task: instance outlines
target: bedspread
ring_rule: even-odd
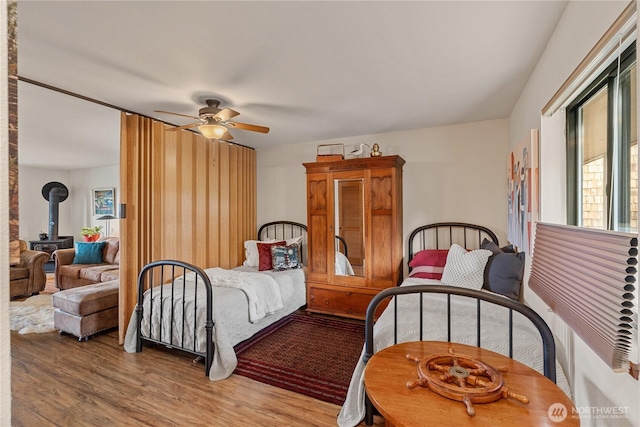
[[[419,298],[417,294],[395,296],[374,325],[374,353],[394,344],[393,307],[398,303],[398,343],[420,340],[418,312],[419,308]],[[514,327],[513,337],[514,359],[538,371],[543,374],[543,355],[541,338],[537,329],[523,315],[514,311],[513,315]],[[486,308],[481,311],[481,331],[482,347],[504,355],[508,355],[508,309],[494,304],[482,302]],[[476,300],[453,295],[451,299],[451,341],[476,346]],[[363,381],[365,365],[362,359],[364,349],[353,374],[346,400],[338,416],[338,426],[343,427],[352,427],[360,423],[365,414],[365,394]],[[447,341],[446,300],[447,296],[442,294],[423,294],[423,319],[424,325],[423,340]],[[569,385],[559,363],[557,363],[557,384],[567,395],[571,396]],[[443,284],[439,281],[424,279],[406,279],[401,286],[428,284]]]
[[[217,287],[226,287],[239,289],[243,291],[247,297],[249,306],[249,321],[255,322],[283,308],[282,298],[279,287],[274,278],[266,274],[249,271],[229,270],[218,267],[205,269],[204,271],[209,278],[212,286]],[[195,273],[188,273],[186,276],[187,283],[193,284],[195,277]],[[177,278],[175,284],[180,284],[183,278]]]

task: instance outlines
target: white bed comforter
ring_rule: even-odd
[[[237,365],[237,360],[233,347],[240,342],[249,338],[265,327],[303,306],[306,300],[304,274],[301,269],[278,272],[258,272],[255,268],[242,267],[232,270],[213,268],[204,270],[211,280],[213,288],[213,338],[215,349],[209,377],[212,381],[226,378],[232,374]],[[168,331],[172,330],[172,341],[183,347],[193,348],[194,325],[199,325],[196,334],[196,351],[205,353],[206,347],[206,338],[204,328],[204,322],[206,315],[206,292],[203,284],[199,284],[197,290],[195,286],[187,286],[183,297],[181,279],[177,279],[173,290],[174,310],[171,306],[171,284],[153,288],[153,306],[150,305],[149,290],[144,294],[142,332],[144,336],[148,336],[151,327],[151,336],[159,338],[160,320],[162,316],[163,341],[168,341]],[[136,352],[136,332],[135,310],[127,328],[124,347],[127,352]],[[182,342],[183,330],[182,326],[183,300],[185,317],[184,328],[184,346]],[[193,318],[194,304],[198,307],[196,319]],[[195,280],[188,273],[187,282]],[[149,315],[151,311],[153,319],[150,326]]]
[[[542,373],[543,369],[542,342],[538,330],[521,313],[513,312],[514,326],[514,359]],[[482,347],[508,356],[508,309],[494,304],[483,302],[481,329]],[[476,300],[458,296],[451,296],[451,319],[452,341],[476,346]],[[346,399],[337,419],[339,427],[352,427],[360,423],[365,415],[365,394],[363,382],[365,365],[362,360],[365,348],[353,374]],[[446,294],[424,294],[423,302],[424,340],[447,341],[446,302]],[[398,342],[419,341],[418,303],[419,299],[416,294],[398,296]],[[374,326],[374,352],[378,351],[394,344],[393,307],[397,298],[393,298]],[[559,363],[557,363],[557,384],[567,395],[571,396],[569,385]],[[438,281],[412,278],[404,280],[402,286],[433,284],[443,284]]]
[[[243,291],[247,297],[249,306],[249,322],[255,322],[283,308],[282,296],[278,285],[274,278],[265,274],[249,271],[229,270],[218,267],[204,269],[213,287],[224,287],[235,288]],[[196,277],[195,273],[191,272],[186,274],[186,280],[188,284],[193,285]],[[176,284],[181,284],[183,277],[176,279]]]

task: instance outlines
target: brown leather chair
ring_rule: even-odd
[[[45,289],[46,283],[46,274],[44,269],[44,265],[49,259],[50,255],[45,252],[29,250],[25,241],[19,240],[12,242],[12,246],[17,244],[19,248],[19,262],[15,263],[10,266],[10,297],[13,297],[32,294],[37,294]]]

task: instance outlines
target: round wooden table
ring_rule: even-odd
[[[387,426],[399,427],[404,426],[485,426],[489,427],[506,426],[555,426],[564,427],[580,425],[579,417],[572,412],[575,407],[567,395],[553,382],[538,372],[510,358],[488,350],[462,344],[430,341],[420,341],[403,343],[384,349],[373,355],[366,365],[364,377],[365,388],[371,401],[385,419]],[[449,353],[449,347],[458,355],[465,355],[499,369],[505,367],[507,371],[501,373],[504,381],[504,385],[514,392],[528,397],[530,403],[523,403],[514,399],[500,399],[494,402],[472,404],[476,414],[470,417],[463,402],[444,397],[425,387],[408,388],[407,383],[418,379],[417,363],[407,359],[407,355],[423,358],[435,354]]]

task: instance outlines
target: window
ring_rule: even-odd
[[[637,96],[636,45],[638,19],[635,2],[631,2],[542,109],[540,158],[542,215],[553,239],[541,238],[545,225],[538,223],[529,286],[560,318],[598,354],[601,344],[591,341],[595,336],[607,340],[620,331],[628,337],[619,342],[615,336],[609,347],[616,355],[606,363],[618,363],[626,371],[628,366],[625,361],[638,362],[637,267],[633,266],[637,258],[630,249],[617,251],[603,241],[620,237],[628,239],[629,247],[636,245],[638,233]],[[587,330],[611,317],[599,306],[613,294],[617,302],[610,301],[623,316],[616,317],[605,334]],[[605,278],[594,270],[603,266],[602,260],[617,262],[624,278],[609,276]],[[542,267],[554,277],[544,290],[540,288]],[[613,278],[621,288],[612,291],[604,281]],[[552,258],[545,257],[545,243],[552,252]],[[618,321],[623,317],[628,321],[628,330]],[[564,267],[561,272],[555,267],[559,262]],[[576,300],[576,282],[581,297]],[[616,254],[622,254],[622,259],[615,260]],[[632,375],[637,375],[637,371],[629,370]],[[558,332],[562,335],[566,332],[561,328]],[[557,164],[566,158],[566,164]],[[565,229],[572,237],[564,234]]]
[[[636,76],[636,51],[634,42],[567,107],[567,153],[568,191],[567,195],[569,224],[583,227],[624,231],[638,231],[638,155],[636,99],[637,95]]]

